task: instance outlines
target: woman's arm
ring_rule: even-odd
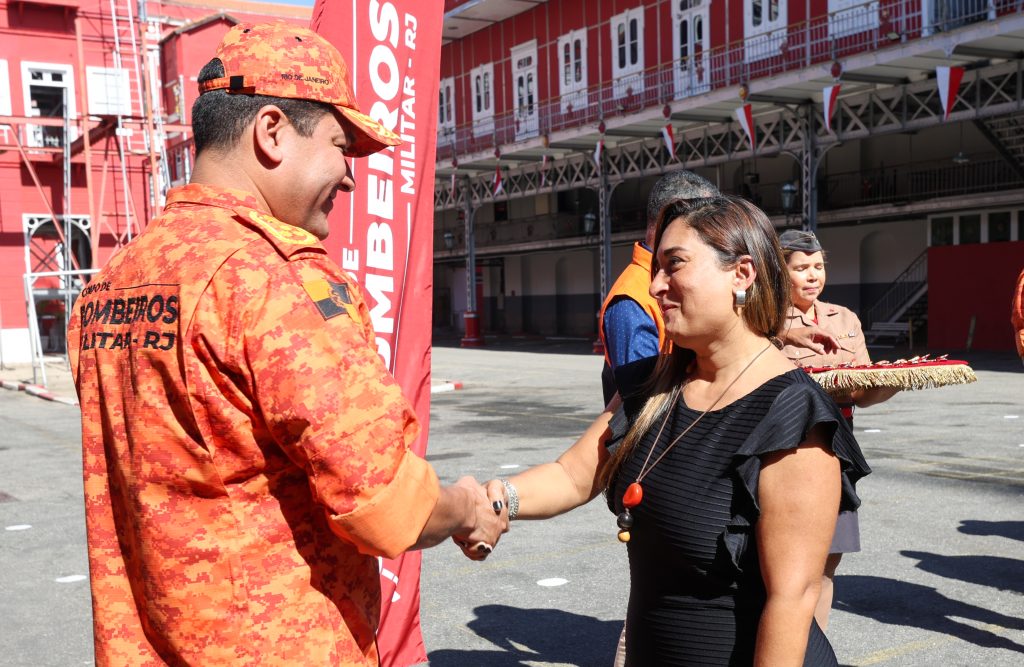
[[[602,468],[610,456],[605,444],[612,434],[608,424],[618,405],[617,397],[572,446],[554,462],[535,466],[509,479],[516,489],[519,497],[518,519],[544,519],[559,515],[586,503],[597,495],[602,489],[598,481]],[[491,480],[485,484],[490,501],[508,502],[503,485],[497,480]]]
[[[858,389],[851,392],[851,400],[857,407],[864,408],[886,401],[894,396],[901,389],[890,387],[875,387]]]
[[[819,596],[821,580],[838,513],[841,490],[839,461],[824,444],[822,428],[815,427],[797,449],[780,452],[763,457],[757,498],[762,512],[756,527],[760,564],[767,595],[758,630],[754,664],[758,667],[800,667],[803,662],[814,610]]]

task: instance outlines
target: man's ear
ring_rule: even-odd
[[[284,158],[284,149],[283,142],[287,140],[287,134],[286,129],[290,127],[290,121],[281,109],[274,105],[267,105],[260,108],[254,119],[253,132],[254,145],[261,161],[265,161],[273,165],[279,164]]]
[[[737,289],[749,290],[756,278],[756,269],[753,263],[752,257],[748,255],[743,255],[737,261],[735,268],[734,287]]]

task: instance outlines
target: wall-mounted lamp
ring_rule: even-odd
[[[794,211],[797,197],[799,189],[794,183],[788,182],[781,186],[781,194],[783,210],[787,219],[787,225],[791,215]]]

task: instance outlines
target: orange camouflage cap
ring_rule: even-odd
[[[338,50],[323,37],[310,30],[281,22],[256,24],[238,23],[230,29],[217,49],[216,55],[223,63],[226,76],[199,83],[199,94],[224,88],[229,94],[254,94],[327,103],[332,105],[355,127],[355,135],[345,154],[355,157],[361,157],[401,143],[398,135],[358,109],[353,95],[348,65]]]

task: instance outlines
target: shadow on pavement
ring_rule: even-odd
[[[835,608],[892,625],[916,627],[952,636],[980,647],[1004,649],[1024,654],[1024,646],[990,631],[954,619],[964,619],[985,626],[991,625],[1014,630],[1024,630],[1024,619],[1004,615],[994,611],[945,597],[933,588],[889,578],[855,575],[837,576],[835,586]]]
[[[1024,561],[1002,557],[973,555],[965,556],[948,556],[924,552],[903,550],[900,555],[918,560],[917,568],[947,578],[1024,594]]]
[[[1024,542],[1024,521],[995,521],[963,520],[958,528],[959,532],[970,535],[989,536],[1000,536],[1018,540]]]
[[[606,621],[553,609],[523,609],[501,605],[488,605],[475,608],[477,618],[467,626],[479,636],[495,644],[495,650],[441,650],[429,653],[430,667],[521,667],[539,662],[587,666],[611,664],[622,627],[622,621]]]

